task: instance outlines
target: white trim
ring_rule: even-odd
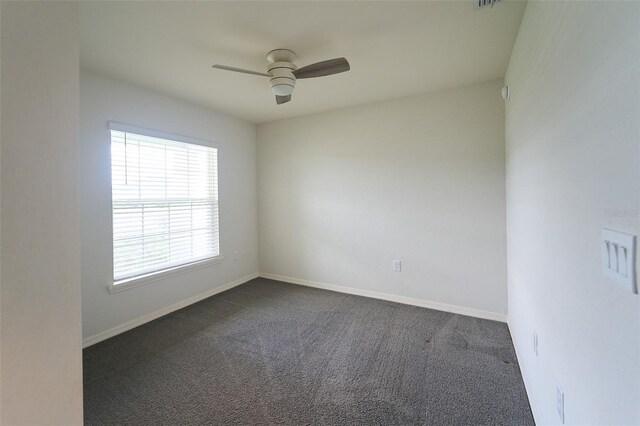
[[[422,307],[469,316],[503,322],[507,322],[507,317],[505,314],[454,305],[414,298],[390,294],[331,284],[312,281],[291,277],[260,272],[259,276],[264,278],[317,288],[378,299],[410,305]]]
[[[233,281],[209,290],[205,292],[149,313],[109,329],[83,339],[83,348],[87,347],[122,333],[163,316],[219,293],[245,283],[258,277],[258,273],[253,273],[245,276]]]
[[[113,130],[122,132],[163,139],[190,144],[192,144],[214,148],[219,149],[219,147],[217,143],[210,141],[172,133],[137,126],[116,122],[109,121],[108,126],[109,130]]]
[[[218,254],[218,256],[194,262],[176,266],[142,275],[117,281],[109,284],[108,289],[109,293],[112,294],[133,288],[153,282],[165,279],[171,276],[182,274],[193,270],[202,268],[221,263],[224,259],[224,256]]]
[[[522,353],[519,349],[518,343],[516,341],[513,337],[514,335],[511,331],[510,321],[507,317],[507,325],[509,329],[509,332],[512,337],[512,340],[521,374],[524,384],[526,393],[528,397],[529,403],[534,419],[535,424],[541,425],[545,424],[542,419],[536,407],[535,399],[533,394],[533,390],[527,376],[524,365],[522,361],[524,359],[519,355]]]

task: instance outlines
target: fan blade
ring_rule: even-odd
[[[348,71],[350,70],[350,66],[348,62],[345,58],[336,58],[334,59],[328,60],[308,65],[294,71],[293,73],[297,79],[311,78],[331,75]]]
[[[213,68],[230,71],[237,72],[254,75],[262,76],[271,77],[271,75],[266,73],[257,72],[255,71],[238,68],[223,65],[219,65],[217,64],[212,66],[212,68]]]
[[[276,101],[278,105],[286,103],[290,101],[291,99],[291,95],[284,96],[280,96],[276,95]]]

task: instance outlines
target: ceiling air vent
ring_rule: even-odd
[[[492,7],[497,3],[501,1],[502,0],[473,0],[474,2],[474,9],[479,9],[487,7]]]

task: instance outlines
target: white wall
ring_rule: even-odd
[[[88,338],[176,303],[257,272],[258,265],[257,254],[256,157],[255,126],[169,97],[82,71],[80,80],[81,110],[80,120],[82,219],[82,291],[83,335]],[[108,294],[107,286],[112,280],[112,242],[110,164],[110,136],[107,126],[107,121],[115,121],[219,143],[219,174],[221,254],[226,257],[223,263],[188,272],[114,294]],[[233,261],[233,251],[239,251],[240,261]]]
[[[506,268],[504,138],[504,106],[500,96],[501,82],[496,81],[406,98],[356,107],[258,125],[258,175],[260,271],[264,273],[462,307],[473,314],[502,318],[506,312]],[[403,272],[391,271],[392,258],[403,260]]]
[[[2,266],[1,275],[1,385],[2,424],[82,424],[81,316],[80,311],[80,225],[78,190],[78,12],[76,3],[50,2],[1,2],[1,111],[1,235]]]
[[[560,423],[556,408],[556,383],[565,391],[565,415],[567,424],[640,424],[640,298],[605,278],[601,271],[600,231],[605,226],[638,235],[640,231],[640,138],[640,2],[545,2],[529,1],[506,77],[513,93],[506,110],[509,322],[538,422],[542,424]],[[532,353],[532,333],[535,328],[539,336],[539,357]],[[611,209],[629,210],[608,215]]]

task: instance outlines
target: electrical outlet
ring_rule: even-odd
[[[564,408],[564,393],[560,385],[557,385],[557,410],[561,423],[563,424],[565,423]]]
[[[401,272],[402,267],[401,262],[401,260],[393,260],[392,263],[392,270],[396,272]]]
[[[238,261],[239,260],[239,256],[238,251],[234,251],[233,255],[233,259],[234,261]]]
[[[539,352],[538,351],[538,336],[536,331],[534,331],[533,334],[533,351],[536,356],[538,356]]]

